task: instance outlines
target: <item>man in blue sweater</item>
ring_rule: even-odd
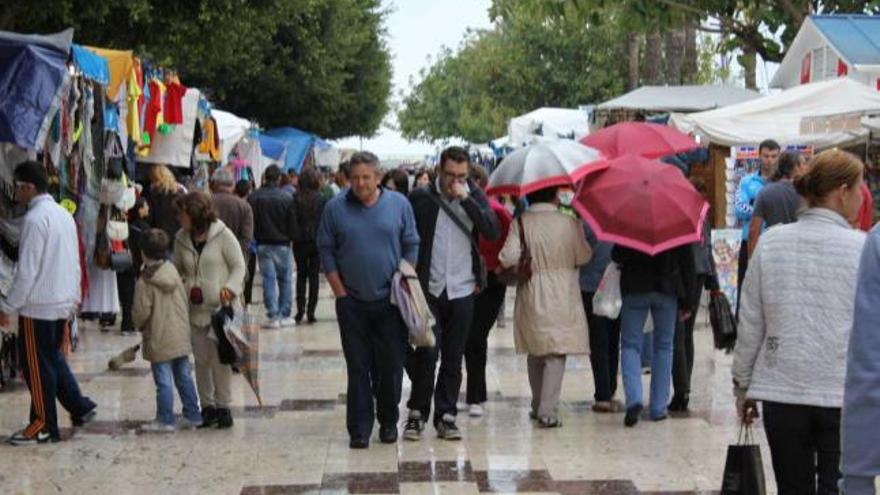
[[[394,444],[397,440],[398,405],[401,397],[403,371],[407,346],[407,330],[396,307],[390,303],[391,280],[402,258],[416,265],[419,243],[412,207],[407,199],[401,194],[379,188],[379,160],[373,153],[360,152],[351,156],[349,177],[350,189],[331,200],[325,207],[318,233],[318,247],[326,277],[336,298],[336,310],[348,375],[347,400],[347,424],[351,448],[368,448],[376,410],[380,427],[380,442]]]

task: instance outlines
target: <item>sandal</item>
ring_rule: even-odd
[[[562,422],[557,418],[541,417],[538,421],[539,426],[543,428],[556,428],[562,426]]]

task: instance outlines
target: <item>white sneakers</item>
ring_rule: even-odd
[[[175,432],[175,426],[172,424],[167,424],[157,421],[152,421],[152,422],[145,424],[141,427],[141,431],[147,433],[171,433]]]
[[[468,409],[468,413],[470,417],[474,417],[476,418],[484,416],[484,407],[480,404],[471,404]]]
[[[294,318],[290,317],[285,317],[287,318],[283,318],[279,321],[280,327],[285,328],[290,328],[295,326],[296,324]]]
[[[282,328],[291,328],[296,326],[295,320],[291,317],[287,317],[286,318],[282,318],[266,319],[263,323],[261,328],[271,330],[276,330]]]

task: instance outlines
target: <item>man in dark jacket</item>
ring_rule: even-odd
[[[263,327],[275,329],[294,325],[291,313],[293,296],[292,291],[292,257],[291,242],[297,236],[293,196],[279,188],[281,173],[279,167],[273,165],[266,168],[263,174],[263,186],[253,193],[248,200],[253,210],[254,218],[254,235],[257,245],[257,257],[263,280],[264,302],[268,318]]]
[[[407,405],[410,411],[404,434],[408,440],[418,440],[430,412],[432,396],[435,404],[434,425],[440,437],[449,440],[461,439],[461,435],[455,423],[457,404],[462,378],[462,359],[473,314],[475,292],[486,285],[485,269],[477,245],[479,234],[489,240],[496,240],[501,235],[498,221],[483,192],[468,181],[470,161],[467,151],[459,147],[449,147],[441,153],[438,180],[428,188],[416,189],[410,197],[421,242],[416,270],[436,321],[435,330],[437,344],[435,348],[417,348],[407,359],[407,372],[412,383],[411,395]],[[439,350],[441,362],[435,388],[435,368]],[[468,258],[466,253],[470,253],[471,263],[461,263]]]

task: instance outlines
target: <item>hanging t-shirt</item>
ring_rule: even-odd
[[[149,81],[150,100],[147,106],[144,127],[144,132],[148,134],[152,143],[158,126],[164,122],[162,115],[162,105],[165,89],[164,84],[156,79]]]
[[[209,155],[212,161],[220,161],[219,139],[217,132],[215,120],[211,117],[207,118],[202,125],[202,140],[199,146],[199,151]]]
[[[127,114],[126,119],[126,123],[128,134],[134,143],[141,144],[140,116],[138,102],[142,92],[138,80],[138,71],[141,69],[139,63],[137,63],[131,73],[128,80],[126,96]]]
[[[176,124],[178,125],[183,123],[183,119],[182,100],[187,90],[187,88],[178,82],[173,82],[167,86],[166,91],[164,114],[164,119],[167,124]]]

